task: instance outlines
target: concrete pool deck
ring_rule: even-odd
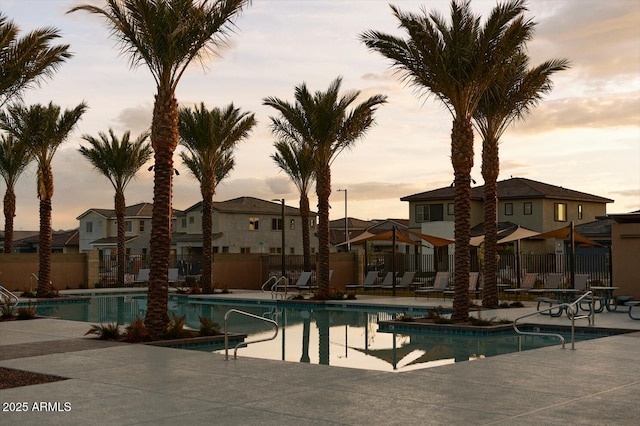
[[[70,379],[57,382],[0,390],[0,423],[27,425],[175,424],[288,425],[311,424],[555,424],[561,422],[573,424],[637,424],[640,413],[637,396],[640,390],[640,321],[631,320],[626,313],[604,312],[596,315],[596,327],[639,330],[633,333],[578,342],[574,351],[556,346],[402,373],[392,373],[247,358],[225,361],[223,355],[177,349],[105,342],[83,337],[88,328],[86,323],[51,319],[0,322],[0,366],[62,376]],[[403,297],[359,295],[355,303],[412,306],[450,305],[450,300]],[[536,309],[530,301],[524,308],[491,311],[484,317],[513,318]],[[266,293],[235,291],[215,298],[271,298]],[[537,315],[529,322],[568,325],[568,319]],[[61,411],[35,411],[41,402],[49,403],[48,408]],[[26,402],[27,412],[15,412],[16,403]]]

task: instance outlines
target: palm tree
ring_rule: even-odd
[[[51,240],[52,236],[51,223],[52,199],[54,193],[53,174],[51,164],[57,148],[67,139],[87,108],[86,103],[81,103],[73,109],[62,112],[59,106],[49,103],[48,107],[38,104],[28,107],[18,104],[9,106],[6,113],[0,114],[0,126],[11,134],[15,139],[28,145],[28,149],[37,163],[37,190],[39,201],[40,226],[39,245],[39,266],[37,296],[44,297],[51,294]]]
[[[482,173],[484,180],[484,274],[483,307],[498,307],[496,246],[497,242],[496,216],[497,207],[497,180],[499,173],[499,160],[498,149],[500,138],[508,126],[516,119],[523,119],[540,100],[543,94],[550,92],[552,88],[551,74],[569,68],[569,62],[565,59],[554,59],[547,61],[532,69],[528,69],[529,57],[523,52],[517,52],[505,65],[499,76],[491,85],[480,101],[474,115],[475,124],[483,139],[482,166]]]
[[[19,98],[22,92],[32,86],[36,86],[44,79],[52,76],[61,64],[73,55],[68,50],[70,45],[51,45],[53,41],[60,37],[59,30],[51,27],[40,28],[30,32],[23,37],[19,37],[20,29],[16,24],[0,12],[0,108],[3,108],[7,101],[15,97]]]
[[[124,287],[125,259],[126,252],[125,241],[125,223],[126,205],[124,192],[126,187],[143,165],[152,158],[152,147],[146,142],[149,136],[148,132],[143,133],[134,141],[130,143],[130,131],[124,133],[120,141],[113,131],[109,128],[109,136],[102,132],[98,133],[99,139],[86,134],[81,137],[88,142],[90,146],[81,146],[79,152],[94,166],[95,170],[107,177],[115,191],[115,210],[117,225],[117,283],[119,287]]]
[[[188,108],[179,108],[179,130],[180,142],[188,151],[180,153],[180,157],[196,179],[200,182],[200,188],[203,201],[202,216],[203,253],[202,280],[201,284],[205,293],[213,292],[212,279],[212,229],[213,197],[215,193],[217,184],[229,175],[235,164],[233,152],[237,144],[248,136],[256,121],[253,114],[242,112],[231,104],[224,109],[214,108],[209,111],[202,102],[199,109],[196,105],[193,111]]]
[[[286,140],[281,140],[274,143],[277,153],[270,155],[274,161],[290,178],[300,193],[300,198],[299,202],[302,225],[303,247],[303,265],[304,271],[311,271],[310,225],[309,219],[310,215],[310,206],[308,193],[314,181],[314,162],[313,151],[309,145],[301,144]]]
[[[156,83],[156,91],[151,129],[151,139],[154,152],[154,197],[150,246],[150,273],[147,309],[145,323],[152,333],[159,335],[164,333],[168,325],[168,272],[170,256],[171,237],[173,154],[178,143],[178,105],[175,95],[176,88],[187,67],[196,59],[204,60],[215,53],[215,49],[223,40],[232,25],[232,20],[238,16],[249,0],[219,0],[215,1],[171,0],[106,0],[106,6],[102,8],[86,4],[72,8],[69,13],[82,10],[102,16],[111,30],[121,43],[122,51],[130,57],[132,67],[145,64],[149,69]]]
[[[0,172],[6,184],[6,191],[3,202],[5,222],[4,231],[4,253],[12,253],[13,247],[13,226],[16,209],[16,201],[15,186],[19,177],[31,161],[31,157],[26,143],[16,140],[11,134],[7,135],[0,135]]]
[[[370,50],[378,52],[392,61],[393,65],[403,72],[403,79],[426,95],[431,93],[445,105],[453,117],[451,140],[451,156],[454,173],[455,194],[454,198],[455,218],[455,290],[452,317],[453,321],[466,321],[468,317],[468,278],[470,270],[469,240],[471,219],[470,210],[471,179],[470,174],[473,164],[473,131],[471,119],[484,92],[498,73],[505,59],[509,57],[527,41],[532,31],[532,24],[521,16],[525,9],[523,0],[512,0],[496,6],[482,27],[480,18],[471,11],[469,1],[451,1],[451,25],[435,11],[421,15],[403,12],[391,5],[393,13],[409,37],[405,39],[375,31],[367,31],[361,35],[361,39]]]
[[[357,140],[363,137],[368,130],[374,123],[374,112],[378,106],[386,103],[386,96],[376,95],[355,106],[349,111],[348,109],[360,94],[358,90],[339,97],[341,78],[336,78],[325,93],[319,91],[312,95],[304,82],[295,89],[295,105],[273,97],[265,98],[263,103],[276,109],[280,114],[279,118],[271,117],[272,131],[278,139],[295,144],[303,144],[309,146],[313,153],[319,221],[318,228],[319,249],[318,256],[318,277],[319,297],[327,298],[329,289],[329,199],[331,192],[331,164],[343,150],[352,147]]]

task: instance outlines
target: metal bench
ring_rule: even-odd
[[[640,306],[640,301],[627,301],[623,304],[628,307],[628,314],[630,318],[636,320],[640,320],[640,317],[632,315],[632,309],[635,307]]]

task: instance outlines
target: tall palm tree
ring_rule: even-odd
[[[525,10],[524,0],[511,0],[494,7],[483,27],[480,17],[472,12],[468,1],[451,1],[451,24],[436,12],[417,14],[403,12],[395,6],[390,6],[401,28],[407,32],[407,39],[375,31],[367,31],[361,35],[361,39],[370,50],[378,52],[392,61],[393,65],[403,73],[402,79],[426,95],[432,94],[444,104],[453,117],[451,140],[451,156],[454,173],[455,194],[454,198],[455,218],[455,290],[452,317],[453,321],[466,321],[468,317],[468,278],[470,270],[470,260],[469,245],[471,221],[470,208],[471,181],[470,174],[473,164],[473,131],[471,119],[484,92],[498,73],[504,60],[509,57],[529,39],[533,25],[521,16]]]
[[[106,6],[101,8],[87,4],[72,8],[69,12],[81,10],[102,16],[115,37],[121,42],[122,51],[131,58],[131,66],[147,65],[156,83],[156,91],[151,129],[151,139],[154,152],[154,197],[150,246],[150,273],[147,310],[145,324],[155,335],[164,334],[168,325],[168,272],[170,256],[172,203],[173,154],[178,143],[178,105],[175,95],[176,88],[187,67],[196,59],[204,60],[213,54],[231,28],[234,20],[250,0],[137,0],[106,0]]]
[[[290,178],[298,190],[300,195],[299,205],[302,224],[303,248],[303,265],[304,271],[311,271],[310,225],[310,206],[308,193],[314,181],[314,162],[313,151],[309,145],[301,144],[286,140],[281,140],[274,143],[277,153],[270,155],[274,161]]]
[[[39,201],[40,226],[39,245],[39,264],[37,296],[42,297],[51,294],[51,240],[52,236],[51,223],[52,199],[54,192],[53,174],[51,165],[56,150],[69,136],[87,108],[86,104],[82,103],[72,109],[66,109],[63,113],[59,106],[50,103],[46,106],[38,104],[28,107],[18,104],[9,106],[6,113],[0,114],[0,126],[18,140],[27,144],[30,152],[37,163],[37,190]]]
[[[256,123],[254,115],[247,112],[242,112],[232,104],[223,109],[215,108],[208,110],[202,102],[200,108],[196,105],[193,110],[186,108],[179,108],[179,130],[180,142],[188,151],[179,153],[183,162],[199,182],[203,202],[202,215],[203,255],[202,278],[202,286],[205,293],[213,292],[212,279],[212,228],[213,198],[215,194],[217,184],[229,175],[235,163],[233,152],[238,143],[247,137]]]
[[[570,67],[567,59],[553,59],[545,62],[532,69],[528,69],[529,57],[523,52],[518,52],[507,61],[498,77],[493,82],[480,101],[474,115],[475,124],[483,139],[482,166],[482,173],[484,180],[484,255],[483,270],[484,276],[483,307],[498,307],[496,247],[497,243],[496,214],[497,208],[497,180],[499,173],[499,144],[501,136],[509,125],[516,119],[521,119],[535,107],[541,99],[542,95],[550,92],[552,88],[551,75]]]
[[[374,123],[374,113],[378,106],[386,103],[386,96],[376,94],[350,109],[348,109],[361,93],[356,91],[339,96],[342,79],[337,77],[330,85],[326,92],[319,91],[312,95],[304,82],[295,88],[295,105],[273,97],[264,98],[263,103],[276,109],[280,114],[279,118],[271,117],[273,133],[281,140],[309,146],[313,152],[319,220],[318,229],[319,248],[318,257],[318,278],[319,296],[325,298],[329,294],[329,199],[331,192],[331,164],[343,150],[352,147],[356,141],[362,138]]]
[[[126,248],[125,224],[126,204],[124,192],[128,184],[135,176],[138,171],[152,156],[152,147],[146,142],[149,136],[148,132],[141,134],[135,141],[130,142],[130,131],[124,133],[121,140],[114,134],[113,130],[109,128],[109,135],[102,132],[98,133],[99,139],[86,134],[81,137],[88,142],[90,146],[81,146],[79,152],[94,166],[95,170],[104,175],[111,183],[115,191],[114,201],[117,226],[117,283],[119,287],[124,287],[124,281]]]
[[[73,55],[68,51],[69,45],[65,44],[59,45],[52,45],[53,41],[60,37],[59,30],[52,27],[38,28],[19,38],[20,29],[15,23],[0,12],[0,108],[3,108],[7,101],[15,97],[19,98],[22,92],[32,86],[37,86],[43,79],[50,78],[62,63]]]
[[[13,227],[16,210],[16,201],[15,186],[19,177],[29,164],[31,160],[31,156],[28,149],[28,145],[22,141],[16,140],[11,134],[7,135],[0,135],[0,174],[4,179],[6,186],[6,191],[3,202],[5,222],[4,231],[4,253],[12,253],[13,247]]]

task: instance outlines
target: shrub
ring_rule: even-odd
[[[220,331],[220,325],[209,318],[203,316],[199,316],[200,326],[200,336],[213,336],[221,334]]]
[[[151,335],[144,324],[143,319],[137,318],[134,322],[127,326],[126,329],[125,338],[127,342],[135,343],[147,341],[151,340]]]
[[[172,319],[169,324],[167,331],[164,336],[165,339],[173,339],[186,338],[193,337],[193,332],[184,328],[185,318],[186,320],[186,315],[179,317],[174,313],[172,313]]]
[[[18,308],[17,313],[17,319],[20,320],[24,320],[33,319],[37,317],[35,307],[31,304],[30,300],[29,303],[28,307],[22,307]]]
[[[13,318],[15,314],[15,309],[13,305],[9,304],[3,304],[0,309],[0,318],[4,319]]]
[[[118,340],[120,337],[120,331],[118,323],[111,323],[109,324],[92,325],[91,329],[86,332],[85,335],[92,334],[98,335],[99,339],[104,340]]]

